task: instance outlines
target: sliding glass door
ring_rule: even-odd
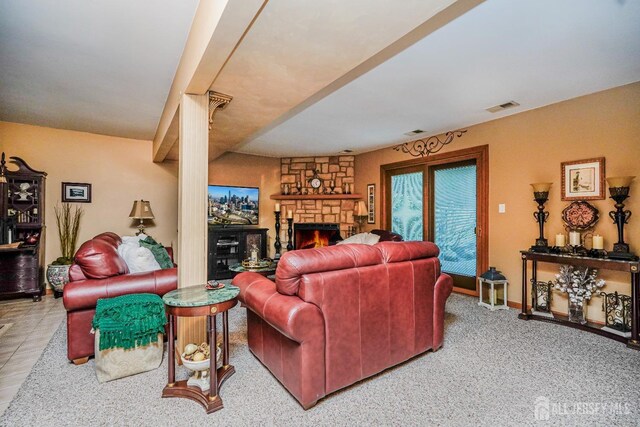
[[[430,168],[432,190],[430,204],[433,213],[430,217],[430,228],[432,232],[433,240],[440,249],[441,270],[452,276],[457,287],[472,290],[476,290],[476,264],[477,260],[476,241],[477,212],[476,203],[476,166],[474,162],[470,164],[447,164]]]
[[[484,146],[455,152],[437,154],[425,159],[412,160],[381,166],[381,172],[383,205],[382,227],[403,236],[404,240],[426,240],[435,242],[440,249],[441,270],[453,276],[456,291],[477,295],[476,276],[487,268],[488,258],[488,244],[485,231],[487,227],[488,163],[488,149]]]
[[[424,237],[424,174],[422,170],[417,171],[404,171],[398,174],[391,175],[391,231],[399,234],[403,236],[405,240],[414,240],[421,241]]]

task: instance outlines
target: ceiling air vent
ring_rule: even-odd
[[[404,135],[413,136],[419,134],[426,132],[425,131],[421,129],[418,129],[404,133]]]
[[[486,111],[493,113],[494,113],[507,109],[519,106],[520,104],[514,101],[510,101],[490,108],[487,108]]]

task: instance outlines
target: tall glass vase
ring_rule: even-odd
[[[572,301],[570,298],[569,303],[569,321],[576,323],[583,324],[583,325],[587,323],[586,318],[586,307],[584,304],[584,300],[578,300]]]

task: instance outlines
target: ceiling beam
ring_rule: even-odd
[[[218,0],[201,0],[195,14],[194,20],[159,122],[153,142],[153,162],[162,162],[179,138],[178,113],[180,98],[183,93],[194,94],[204,94],[213,83],[251,26],[269,0],[246,0],[240,1]]]

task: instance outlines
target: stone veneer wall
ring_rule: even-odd
[[[332,156],[328,157],[294,157],[281,159],[281,184],[288,184],[294,193],[296,182],[302,182],[302,186],[310,195],[314,192],[307,181],[314,175],[315,170],[319,171],[318,176],[324,180],[324,187],[328,188],[330,180],[335,180],[335,193],[343,193],[345,183],[350,186],[352,194],[354,190],[355,173],[354,168],[354,156]],[[339,223],[342,236],[347,238],[349,227],[354,226],[354,211],[355,203],[354,199],[307,199],[303,200],[281,200],[281,218],[285,232],[287,211],[292,210],[294,223]]]

